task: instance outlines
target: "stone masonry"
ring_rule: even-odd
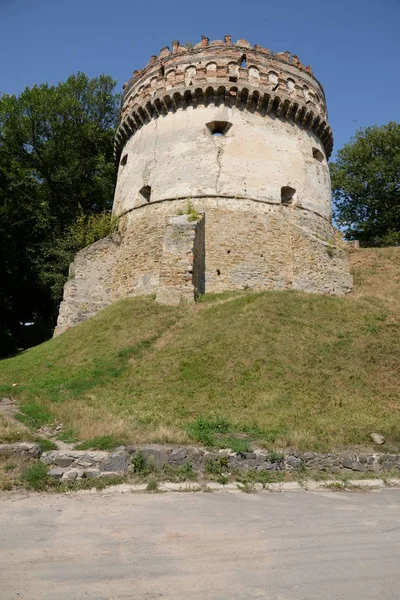
[[[158,469],[162,469],[163,465],[178,467],[189,464],[195,472],[206,472],[210,463],[218,463],[228,473],[235,473],[247,471],[295,471],[300,469],[311,474],[316,472],[337,473],[375,473],[400,472],[400,455],[371,452],[344,451],[333,453],[300,452],[290,451],[280,454],[258,450],[237,453],[226,450],[219,451],[190,446],[173,447],[155,444],[139,447],[130,446],[120,447],[111,452],[101,451],[70,450],[42,452],[38,444],[28,443],[0,444],[0,455],[15,456],[23,456],[29,458],[38,458],[49,467],[49,474],[54,477],[69,480],[79,479],[83,477],[93,478],[102,477],[110,477],[134,471],[135,458],[140,453],[143,461],[148,461]]]
[[[191,50],[173,41],[172,50],[166,47],[124,85],[120,124],[115,137],[115,156],[120,164],[112,214],[118,219],[118,241],[107,238],[78,253],[65,289],[56,334],[98,312],[100,308],[121,298],[144,294],[155,294],[160,303],[192,302],[199,293],[244,289],[255,290],[292,289],[325,294],[345,294],[352,288],[344,240],[331,223],[331,194],[328,161],[333,145],[332,133],[328,123],[324,90],[310,69],[288,52],[274,53],[259,45],[252,46],[243,38],[234,44],[228,35],[211,43],[205,36]],[[199,217],[196,223],[186,211],[188,204]]]
[[[204,291],[203,286],[204,260],[204,219],[203,215],[191,222],[187,215],[171,216],[165,230],[162,258],[160,268],[160,276],[156,299],[161,304],[179,305],[181,302],[188,303],[194,302],[196,296]]]

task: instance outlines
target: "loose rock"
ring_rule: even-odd
[[[376,444],[379,445],[381,445],[385,443],[385,438],[381,435],[377,433],[372,433],[371,436],[372,441]]]

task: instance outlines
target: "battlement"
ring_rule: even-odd
[[[279,118],[292,121],[305,128],[312,130],[319,138],[323,144],[328,159],[333,147],[332,133],[327,121],[327,112],[323,87],[313,75],[311,66],[304,66],[296,55],[287,51],[274,54],[269,50],[259,45],[251,46],[247,40],[241,39],[232,44],[230,35],[226,35],[224,39],[210,42],[204,35],[201,42],[189,49],[175,40],[172,45],[172,51],[167,47],[162,48],[158,56],[153,55],[144,69],[134,72],[130,81],[124,85],[124,92],[121,109],[121,122],[115,138],[115,152],[117,160],[127,139],[147,122],[171,111],[212,104],[216,105],[235,106],[265,115],[274,115]]]

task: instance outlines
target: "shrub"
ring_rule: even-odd
[[[39,461],[37,461],[26,469],[23,474],[21,479],[27,487],[33,489],[37,491],[41,491],[46,490],[48,486],[50,481],[47,468],[44,464]]]

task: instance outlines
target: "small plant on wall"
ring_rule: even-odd
[[[187,215],[190,222],[196,221],[199,217],[199,213],[196,210],[193,205],[192,199],[191,198],[187,198],[186,204],[186,208],[178,211],[179,216],[180,215]]]

